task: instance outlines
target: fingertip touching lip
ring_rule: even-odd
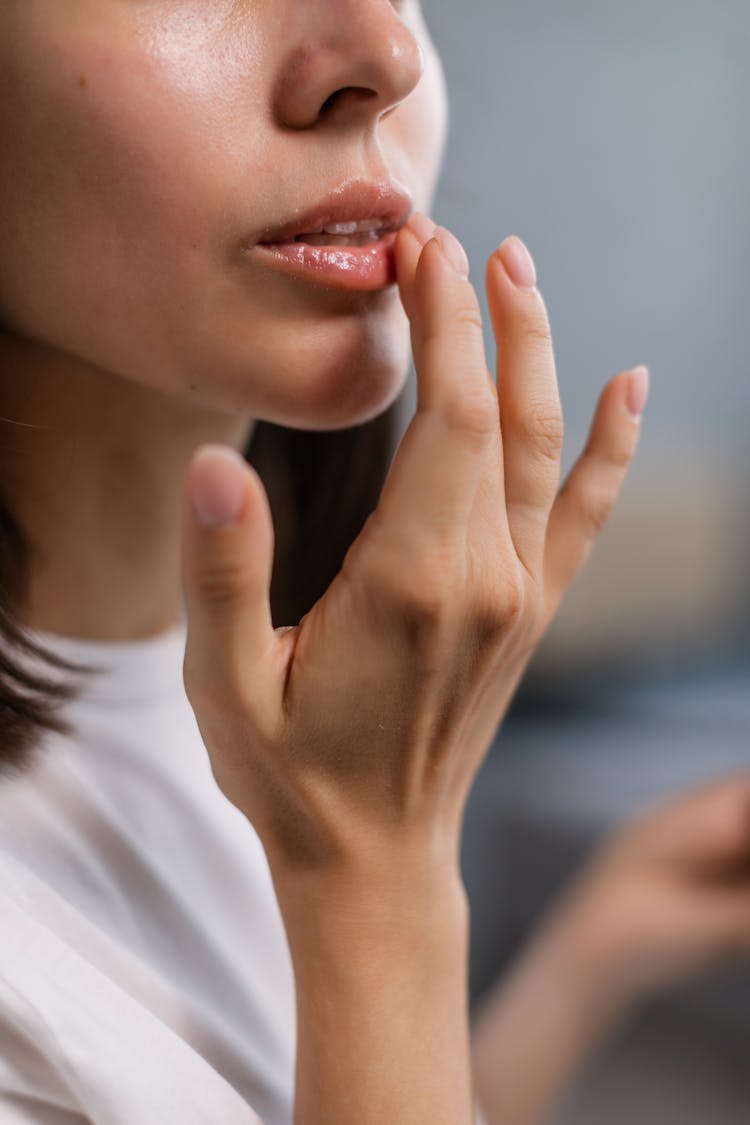
[[[359,180],[346,184],[304,211],[297,207],[293,217],[277,225],[265,228],[256,240],[260,245],[292,241],[297,235],[312,234],[321,231],[324,227],[339,223],[362,223],[369,219],[377,223],[374,228],[381,234],[397,231],[409,220],[413,207],[412,198],[407,192],[390,181],[369,181]]]

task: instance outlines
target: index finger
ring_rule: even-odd
[[[404,229],[396,242],[398,285],[411,290],[408,308],[417,380],[417,410],[399,446],[377,508],[389,528],[411,538],[466,529],[477,489],[493,445],[499,447],[499,430],[496,395],[487,368],[479,305],[473,288],[465,276],[453,266],[442,246],[448,242],[439,230],[438,237],[429,239],[421,250],[412,279],[404,275],[413,252],[412,231]]]

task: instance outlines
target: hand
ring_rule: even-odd
[[[450,234],[417,215],[398,235],[395,251],[399,292],[410,323],[418,386],[418,409],[402,440],[378,504],[329,589],[300,623],[273,630],[269,604],[273,530],[266,497],[255,472],[229,451],[206,448],[191,462],[185,483],[183,576],[188,623],[184,678],[219,787],[252,821],[272,861],[278,856],[282,868],[308,869],[353,856],[371,861],[413,852],[457,856],[464,800],[531,653],[614,503],[638,439],[640,410],[645,400],[644,374],[620,373],[602,393],[585,451],[558,496],[562,422],[549,324],[540,291],[515,285],[507,269],[522,260],[523,244],[512,238],[490,257],[485,281],[498,350],[497,390],[488,371],[475,289],[449,259],[465,262],[463,251]],[[229,504],[235,490],[235,522],[200,526],[191,500],[216,509]]]
[[[512,967],[484,999],[473,1031],[473,1063],[476,1088],[490,1124],[527,1125],[547,1118],[588,1058],[643,1000],[726,961],[750,954],[750,773],[690,791],[627,822],[606,840],[574,883],[552,909]]]
[[[577,960],[596,981],[600,997],[605,992],[627,1007],[652,993],[675,986],[698,974],[731,959],[750,956],[750,773],[694,789],[649,810],[619,828],[602,847],[561,904],[553,929],[564,930]]]

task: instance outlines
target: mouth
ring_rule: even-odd
[[[397,228],[387,226],[384,220],[372,218],[340,222],[320,227],[311,231],[295,235],[293,241],[319,246],[370,246],[378,241],[386,234],[394,232]]]
[[[358,181],[339,189],[315,207],[275,228],[263,231],[261,237],[246,248],[250,254],[290,275],[335,287],[362,291],[387,288],[396,282],[394,248],[397,232],[407,222],[412,210],[412,197],[390,183],[371,183]]]

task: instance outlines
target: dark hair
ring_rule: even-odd
[[[321,596],[341,566],[346,551],[376,505],[397,440],[399,402],[365,425],[332,432],[312,432],[293,430],[263,422],[256,425],[245,455],[261,476],[268,493],[274,520],[276,542],[271,594],[274,625],[296,624]],[[30,548],[7,506],[7,497],[0,498],[0,773],[28,769],[45,730],[70,736],[72,729],[60,712],[64,704],[77,696],[78,687],[57,677],[53,681],[23,666],[23,656],[31,655],[64,672],[95,673],[95,668],[69,663],[31,640],[13,618],[27,600]]]

